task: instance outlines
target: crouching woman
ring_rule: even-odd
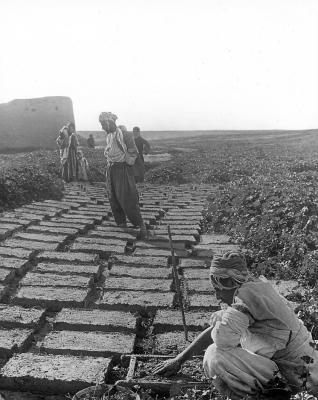
[[[227,253],[222,256],[215,256],[211,263],[210,274],[211,282],[218,298],[225,304],[223,309],[212,314],[210,327],[203,332],[190,344],[188,348],[173,359],[159,365],[153,372],[169,376],[177,372],[184,361],[206,349],[203,362],[203,367],[207,376],[211,378],[213,383],[220,393],[232,399],[240,399],[246,396],[269,392],[273,386],[273,382],[279,380],[290,393],[296,393],[304,389],[314,395],[318,395],[318,354],[310,334],[283,297],[279,295],[267,280],[252,277],[248,272],[244,256],[239,253]]]

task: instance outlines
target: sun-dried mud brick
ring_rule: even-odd
[[[59,330],[93,331],[115,331],[134,332],[136,329],[136,325],[137,321],[135,316],[128,312],[93,309],[77,309],[63,308],[56,316],[54,322],[54,329]]]
[[[45,311],[44,309],[33,308],[29,308],[11,305],[5,304],[0,304],[0,326],[3,328],[36,328],[39,324],[44,315]]]
[[[89,386],[104,382],[104,380],[110,370],[111,360],[107,358],[82,357],[49,355],[42,355],[31,353],[25,353],[16,355],[9,360],[0,371],[2,388],[9,389],[45,393],[52,394],[61,393],[65,394],[74,393]]]
[[[127,354],[133,353],[135,341],[135,334],[131,333],[105,332],[94,332],[72,331],[64,331],[53,331],[46,335],[42,342],[38,342],[37,346],[42,350],[52,354],[79,355],[99,357],[105,357],[114,355]]]
[[[4,358],[9,357],[15,352],[22,350],[32,338],[31,337],[33,330],[27,329],[18,329],[20,328],[12,329],[6,329],[0,328],[0,358]]]

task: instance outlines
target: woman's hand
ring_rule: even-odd
[[[158,365],[152,370],[152,374],[157,374],[162,375],[167,377],[175,375],[180,369],[182,364],[182,362],[177,357],[175,358],[166,360]]]

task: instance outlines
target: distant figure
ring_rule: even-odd
[[[120,227],[127,227],[126,218],[135,226],[139,228],[139,235],[141,239],[145,239],[149,236],[140,212],[138,191],[137,190],[134,177],[133,166],[138,155],[138,152],[132,134],[127,132],[124,127],[120,128],[116,126],[117,116],[109,112],[102,112],[99,117],[102,128],[107,134],[106,141],[105,156],[107,160],[106,175],[106,186],[110,204],[116,224]]]
[[[94,150],[95,146],[95,141],[93,135],[94,134],[90,134],[87,140],[87,145],[89,148],[93,148]]]
[[[68,159],[68,182],[75,181],[78,179],[78,164],[77,153],[79,144],[78,141],[76,134],[75,128],[75,124],[71,122],[67,125],[69,138]]]
[[[88,163],[81,150],[80,149],[77,153],[78,159],[78,180],[81,181],[88,181],[88,170],[89,168]]]
[[[136,144],[137,149],[139,154],[134,166],[134,174],[136,183],[140,183],[144,182],[145,167],[144,166],[144,154],[148,154],[150,150],[150,145],[148,141],[141,137],[140,132],[140,128],[138,127],[134,127],[133,130],[134,139]]]
[[[61,165],[61,169],[62,179],[66,182],[68,182],[69,178],[68,177],[68,151],[69,143],[68,128],[67,126],[63,126],[61,130],[59,131],[59,135],[56,141],[59,148]]]
[[[121,125],[119,125],[118,128],[124,133],[128,133],[128,131],[126,127],[127,126]]]

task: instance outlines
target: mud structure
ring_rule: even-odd
[[[40,149],[38,148],[52,149],[56,147],[55,139],[56,139],[58,132],[62,125],[69,121],[74,121],[73,107],[71,98],[58,96],[56,97],[47,97],[31,99],[18,99],[4,104],[0,104],[0,152],[29,149]]]

